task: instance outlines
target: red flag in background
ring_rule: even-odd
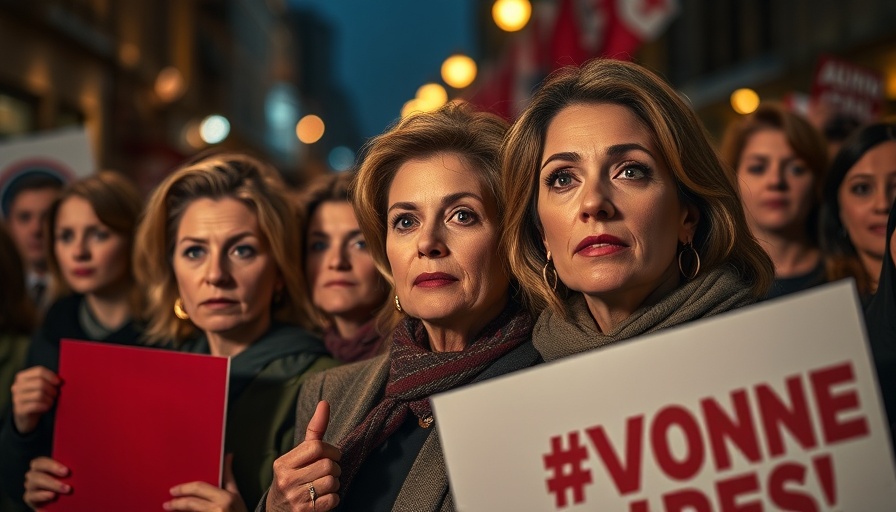
[[[558,2],[534,1],[532,19],[523,30],[513,35],[500,59],[493,64],[490,72],[485,72],[478,88],[473,89],[469,101],[483,109],[511,120],[525,107],[538,84],[548,72],[567,65],[580,65],[589,59],[602,55],[613,58],[631,58],[631,54],[644,42],[654,39],[661,34],[680,9],[678,0],[559,0]]]
[[[544,37],[541,22],[534,15],[529,24],[510,42],[497,66],[492,69],[476,92],[469,100],[484,110],[494,113],[511,121],[525,107],[535,88],[546,75]]]
[[[605,2],[607,23],[602,45],[601,54],[609,58],[631,59],[632,54],[643,42],[650,41],[658,37],[666,28],[679,11],[679,0],[609,0]]]

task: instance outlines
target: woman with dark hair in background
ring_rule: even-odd
[[[57,377],[60,339],[67,338],[136,345],[142,333],[133,319],[141,309],[141,293],[135,285],[131,264],[134,234],[143,201],[134,185],[118,173],[106,171],[70,184],[51,207],[45,228],[49,269],[53,276],[55,301],[45,316],[42,325],[33,337],[24,370],[18,373],[12,387],[13,405],[10,420],[5,421],[0,436],[0,476],[9,493],[21,497],[24,486],[24,478],[30,464],[53,463],[48,457],[52,446],[55,402],[61,380]]]
[[[855,279],[863,304],[867,302],[877,289],[886,243],[887,217],[896,195],[896,123],[878,123],[861,128],[845,142],[834,159],[827,179],[820,219],[821,244],[827,258],[827,277],[830,281],[851,277]]]
[[[354,171],[322,176],[310,185],[302,203],[304,211],[304,266],[312,302],[318,312],[324,335],[324,342],[329,352],[342,362],[347,363],[370,358],[380,352],[384,338],[378,331],[374,319],[376,313],[387,302],[388,286],[375,265],[349,199],[349,186],[355,175]]]
[[[510,130],[504,149],[503,177],[507,223],[506,252],[528,302],[535,309],[546,307],[533,330],[533,343],[547,362],[750,304],[766,295],[773,276],[773,264],[748,229],[734,177],[719,158],[694,112],[671,87],[649,70],[632,63],[613,60],[593,60],[580,67],[563,68],[549,77]]]
[[[774,262],[776,278],[766,299],[799,291],[824,282],[824,262],[817,243],[817,221],[824,175],[827,168],[827,152],[824,138],[807,121],[775,102],[762,105],[753,113],[730,125],[726,131],[721,148],[722,157],[735,172],[748,224],[753,234]]]

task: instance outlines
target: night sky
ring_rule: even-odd
[[[440,82],[440,67],[444,59],[455,52],[463,52],[477,60],[476,47],[475,0],[288,0],[291,8],[312,9],[333,28],[332,42],[333,74],[357,113],[356,120],[360,135],[366,138],[379,134],[399,116],[402,105],[414,96],[418,86],[431,81]]]

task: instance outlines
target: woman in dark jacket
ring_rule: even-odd
[[[131,263],[134,233],[143,202],[134,185],[117,173],[106,171],[70,184],[51,207],[45,228],[49,267],[57,287],[53,292],[55,299],[31,342],[24,370],[18,373],[12,387],[13,401],[12,413],[0,432],[0,472],[0,478],[10,494],[20,498],[24,488],[24,478],[32,459],[48,456],[52,446],[55,403],[59,384],[58,371],[60,339],[67,338],[133,345],[138,343],[142,332],[133,319],[140,310],[141,295],[134,281]]]
[[[245,509],[244,500],[254,503],[270,483],[272,461],[291,446],[295,400],[302,383],[311,373],[336,365],[319,340],[302,328],[310,325],[311,310],[304,292],[304,279],[295,265],[301,247],[295,213],[282,193],[285,187],[274,169],[255,159],[235,153],[206,156],[175,171],[154,191],[136,236],[141,251],[135,255],[136,278],[147,295],[148,321],[146,335],[151,342],[175,345],[183,351],[231,357],[225,448],[227,454],[224,490],[203,482],[188,482],[171,489],[172,499],[163,505],[167,510],[195,510],[210,507],[237,511]],[[28,473],[34,479],[26,489],[26,500],[39,507],[61,492],[76,492],[54,476],[69,469],[46,457]]]

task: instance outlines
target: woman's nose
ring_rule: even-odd
[[[444,241],[443,226],[438,221],[434,221],[424,225],[419,229],[417,241],[418,257],[426,257],[433,258],[442,257],[448,254],[448,248]]]
[[[615,208],[609,197],[606,193],[604,184],[600,180],[590,185],[585,185],[580,208],[580,218],[584,221],[591,219],[597,220],[610,218],[615,215]]]

